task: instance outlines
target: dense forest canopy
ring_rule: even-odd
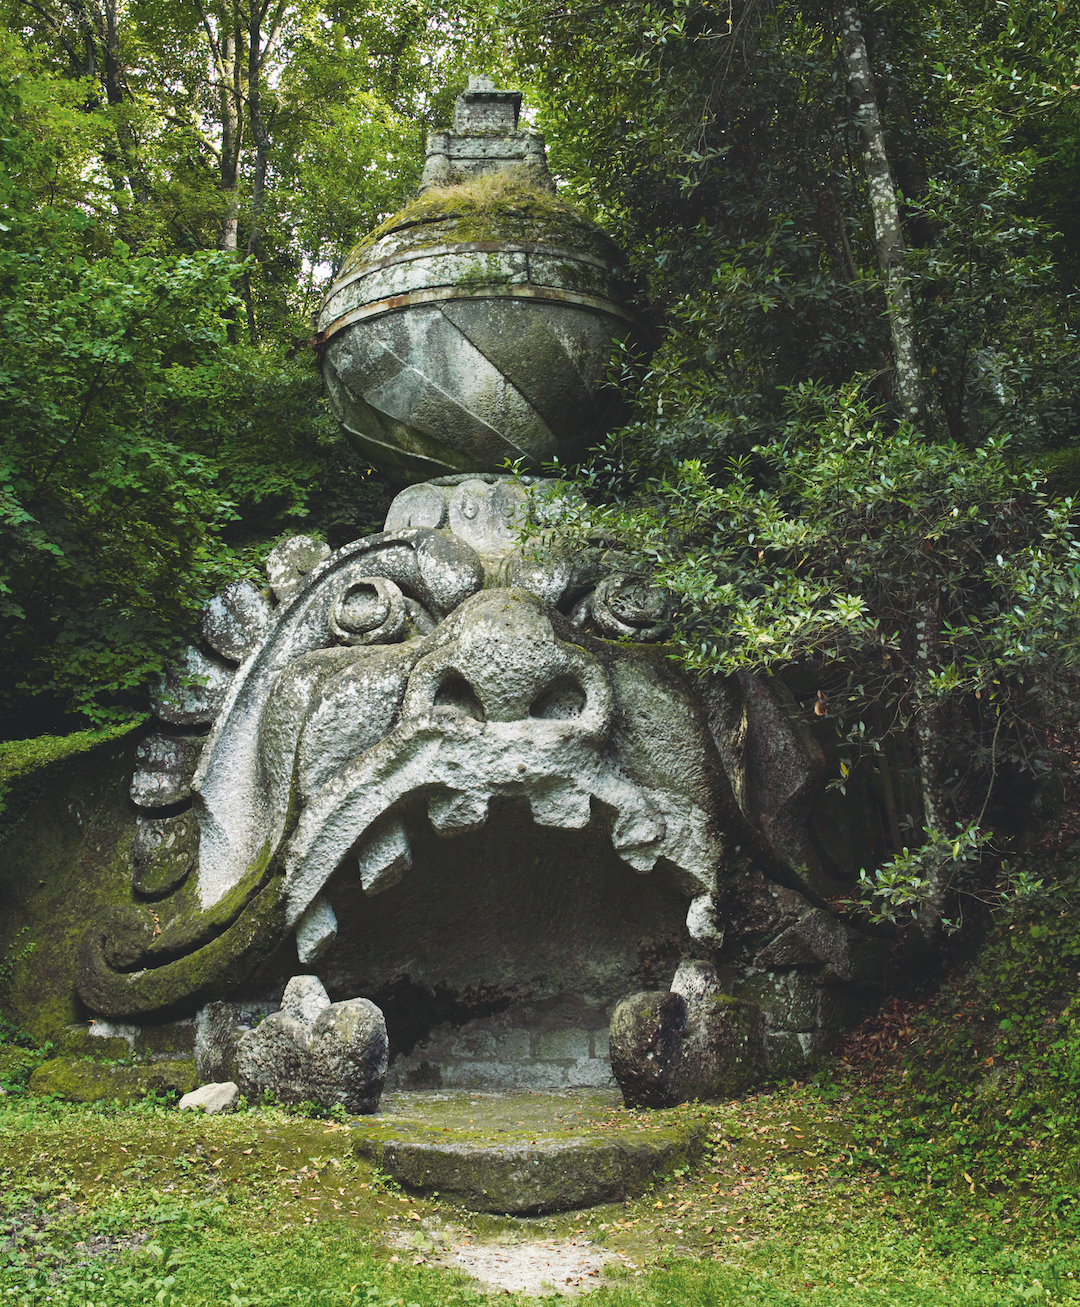
[[[127,718],[141,709],[140,688],[188,632],[200,604],[226,578],[250,572],[280,534],[316,530],[336,546],[378,528],[389,491],[344,445],[325,407],[309,340],[311,311],[350,243],[415,193],[427,129],[445,124],[470,69],[521,87],[564,194],[590,209],[630,251],[664,342],[652,360],[614,358],[612,380],[637,387],[635,415],[575,474],[590,505],[577,529],[628,545],[679,599],[676,649],[702,675],[748,670],[781,678],[806,720],[830,725],[829,784],[868,796],[882,812],[884,866],[866,873],[866,900],[880,921],[913,912],[925,938],[957,916],[953,891],[1025,883],[1023,856],[1059,819],[1080,615],[1080,565],[1069,493],[1080,480],[1080,406],[1076,330],[1080,52],[1072,3],[896,0],[871,6],[689,0],[317,3],[262,0],[2,0],[0,310],[3,314],[0,705],[8,738]]]

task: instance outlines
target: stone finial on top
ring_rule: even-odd
[[[497,89],[492,78],[482,74],[469,76],[468,90],[456,98],[454,114],[454,131],[459,134],[480,131],[517,132],[522,96],[522,92],[505,89]]]
[[[519,91],[497,88],[491,76],[472,74],[467,88],[455,101],[453,129],[429,133],[426,160],[420,188],[421,196],[428,188],[458,185],[478,175],[508,168],[524,169],[532,184],[540,189],[555,193],[547,165],[544,139],[541,134],[518,127],[522,95]]]

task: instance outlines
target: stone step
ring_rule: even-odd
[[[437,1194],[472,1210],[511,1214],[537,1214],[618,1201],[641,1193],[655,1177],[687,1163],[702,1151],[707,1133],[701,1110],[690,1106],[664,1111],[625,1110],[616,1092],[569,1090],[538,1093],[436,1093],[402,1092],[385,1095],[379,1113],[354,1121],[355,1151],[408,1190]]]

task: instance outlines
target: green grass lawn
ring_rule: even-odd
[[[537,1240],[575,1240],[626,1254],[617,1266],[598,1278],[589,1302],[606,1307],[728,1304],[752,1307],[816,1307],[887,1303],[929,1307],[999,1307],[1000,1303],[1080,1303],[1080,1256],[1075,1242],[1044,1216],[1030,1220],[992,1195],[919,1188],[872,1165],[854,1140],[849,1115],[865,1109],[829,1087],[791,1086],[726,1104],[685,1109],[708,1116],[712,1145],[698,1166],[667,1177],[635,1201],[543,1218],[503,1218],[480,1215],[398,1190],[352,1154],[349,1126],[261,1108],[209,1119],[158,1103],[81,1107],[11,1095],[0,1105],[0,1304],[81,1307],[157,1303],[164,1307],[320,1307],[537,1301],[484,1288],[436,1261],[448,1239],[510,1246]]]

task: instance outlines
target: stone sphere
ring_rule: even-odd
[[[616,338],[644,350],[650,335],[632,306],[633,290],[620,250],[601,229],[552,195],[508,189],[478,199],[462,186],[426,194],[378,228],[348,255],[316,318],[316,339],[331,407],[356,447],[376,466],[401,482],[466,471],[491,472],[521,458],[534,469],[547,460],[576,461],[618,420],[622,407],[616,390],[604,384]]]

